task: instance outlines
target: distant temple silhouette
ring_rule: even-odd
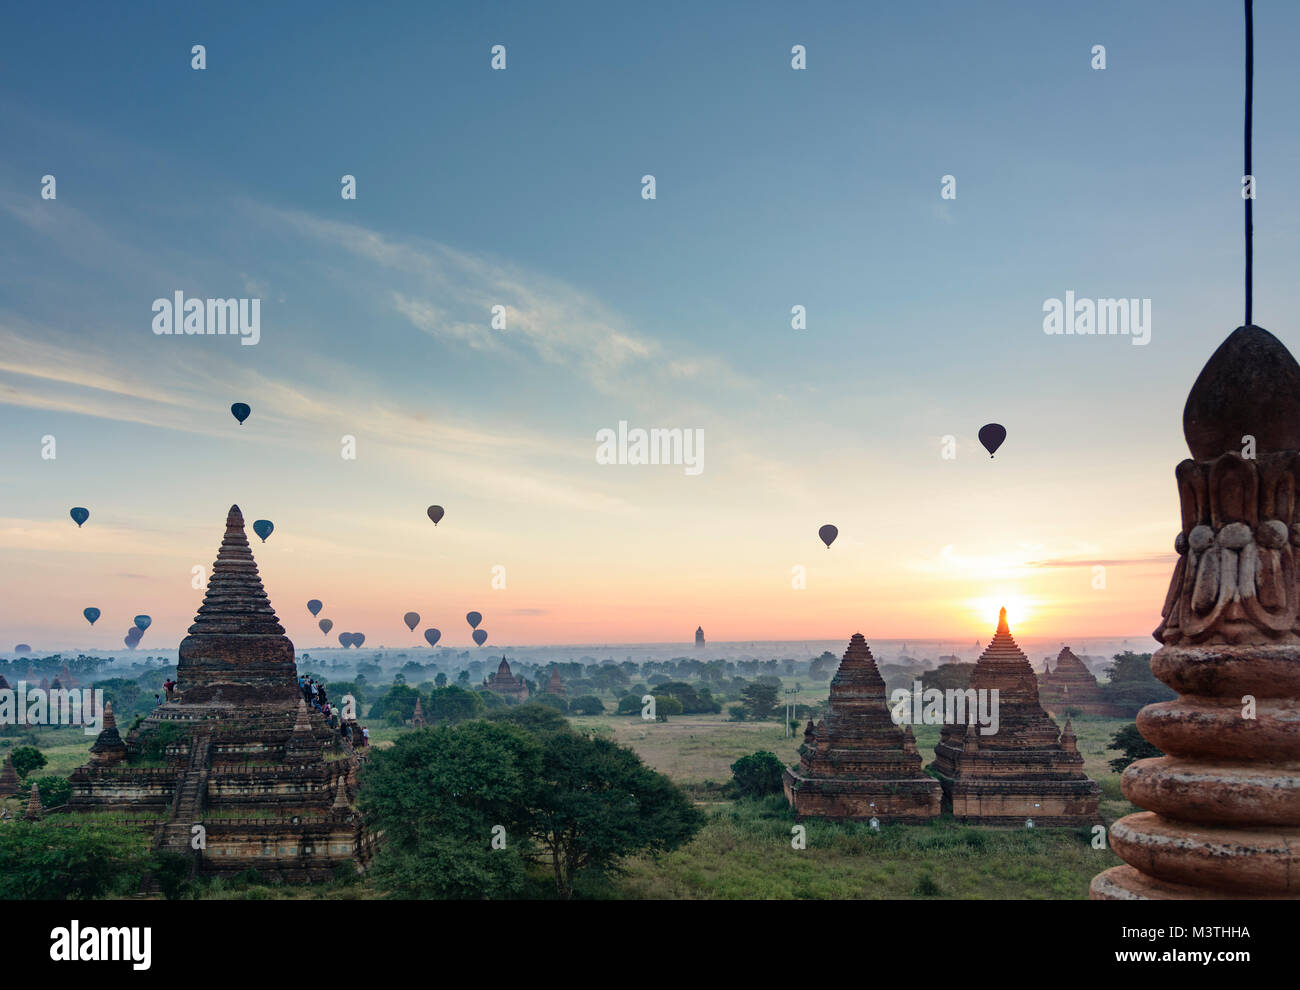
[[[702,626],[696,628],[697,629],[695,633],[695,646],[698,648],[705,646],[705,639]]]

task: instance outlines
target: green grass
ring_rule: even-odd
[[[642,856],[626,862],[627,874],[615,884],[614,895],[630,898],[706,899],[999,899],[1086,899],[1091,877],[1121,861],[1109,850],[1094,850],[1082,831],[1069,829],[1003,829],[962,825],[947,817],[925,826],[886,826],[876,833],[863,823],[807,821],[806,849],[791,848],[793,818],[779,794],[760,801],[740,801],[714,811],[701,833],[684,848],[656,859]]]

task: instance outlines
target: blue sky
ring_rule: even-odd
[[[1239,4],[659,4],[488,4],[337,5],[80,6],[10,15],[0,69],[0,397],[8,487],[0,519],[14,613],[0,616],[0,640],[96,645],[118,642],[133,613],[151,610],[159,644],[175,645],[197,603],[189,566],[210,561],[230,502],[278,527],[259,557],[274,600],[299,636],[312,625],[296,598],[334,596],[341,622],[380,642],[408,607],[453,618],[477,606],[497,643],[684,639],[702,620],[715,639],[979,634],[965,601],[1007,593],[1039,602],[1037,632],[1137,632],[1155,627],[1169,548],[1177,525],[1172,469],[1185,452],[1178,428],[1187,388],[1220,339],[1241,322],[1241,18]],[[1291,345],[1297,224],[1296,6],[1262,1],[1256,8],[1256,320]],[[262,297],[262,342],[153,336],[150,303],[174,293]],[[706,430],[706,472],[595,465],[594,433],[618,423]],[[1153,339],[1046,337],[1041,303],[1065,294],[1152,298]],[[1034,560],[1134,560],[1112,576],[1110,596],[1091,593],[1080,568],[1032,568]],[[1008,426],[1008,445],[990,465],[974,435],[989,420]],[[107,632],[76,625],[82,604],[124,616]],[[433,501],[449,508],[434,543],[422,508]],[[830,558],[814,537],[828,520],[843,533]],[[820,567],[805,592],[791,592],[792,565]],[[79,531],[66,518],[71,504],[90,506],[93,522]],[[488,308],[508,305],[512,328],[490,330]],[[337,456],[343,433],[359,437],[355,464]],[[508,70],[489,71],[491,45],[507,45]],[[242,429],[225,410],[236,400],[255,409]],[[489,589],[492,564],[509,568],[508,590]],[[190,45],[206,45],[207,70],[190,70]],[[791,45],[806,45],[808,70],[790,70]],[[790,329],[793,304],[808,307],[808,331]],[[45,434],[59,438],[57,462],[38,457]],[[943,435],[958,437],[958,460],[938,458]],[[342,174],[357,176],[358,199],[339,198]],[[957,177],[957,200],[939,199],[942,175]],[[39,198],[45,173],[58,178],[58,200]],[[1106,45],[1107,69],[1089,68],[1092,45]],[[639,196],[644,173],[656,175],[657,200]]]

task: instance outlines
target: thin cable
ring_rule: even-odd
[[[1253,80],[1253,0],[1244,0],[1246,25],[1245,123],[1244,134],[1244,176],[1252,176],[1251,153]],[[1252,325],[1253,260],[1253,237],[1252,206],[1255,189],[1253,177],[1250,181],[1249,195],[1245,196],[1245,325]]]

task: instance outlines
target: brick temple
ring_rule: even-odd
[[[799,817],[806,816],[868,820],[874,817],[882,823],[914,823],[926,821],[940,814],[941,788],[937,780],[925,774],[910,725],[902,728],[894,722],[886,703],[886,688],[864,636],[854,633],[831,684],[828,715],[819,723],[808,722],[797,768],[786,768],[782,785],[788,802]]]
[[[497,671],[488,675],[484,682],[487,689],[503,697],[507,702],[516,703],[522,703],[527,701],[530,693],[527,683],[523,677],[514,675],[505,657],[503,656]]]
[[[198,873],[229,876],[252,867],[267,877],[297,882],[331,878],[338,866],[365,867],[371,843],[351,802],[355,796],[360,758],[316,709],[307,704],[298,685],[294,650],[264,591],[238,506],[232,506],[202,605],[179,649],[177,683],[172,699],[159,705],[123,739],[109,705],[88,764],[73,771],[67,814],[85,811],[126,811],[133,823],[153,828],[153,848],[192,856]]]
[[[1098,822],[1099,785],[1086,776],[1069,719],[1061,732],[1039,703],[1037,681],[1029,661],[1012,636],[1002,608],[994,637],[977,662],[969,686],[978,691],[998,691],[998,732],[984,736],[978,724],[944,724],[932,768],[941,776],[944,808],[959,819],[990,824],[1023,825],[1071,826]]]
[[[554,664],[551,669],[550,676],[544,689],[544,693],[551,694],[560,697],[565,697],[566,691],[558,673],[558,669]]]
[[[1154,637],[1163,644],[1151,660],[1152,673],[1180,695],[1176,700],[1147,705],[1137,716],[1137,728],[1166,756],[1133,762],[1120,778],[1123,795],[1145,811],[1122,818],[1110,827],[1110,846],[1126,863],[1095,876],[1090,887],[1093,899],[1300,898],[1300,600],[1296,569],[1300,540],[1300,366],[1279,339],[1254,325],[1238,327],[1211,356],[1188,395],[1182,425],[1191,456],[1175,469],[1182,521],[1174,544],[1178,557]]]
[[[1046,663],[1044,672],[1038,675],[1039,701],[1044,708],[1059,715],[1067,708],[1075,709],[1084,714],[1107,715],[1116,714],[1104,700],[1101,689],[1095,677],[1081,659],[1066,646],[1062,648],[1053,665],[1050,661]]]

